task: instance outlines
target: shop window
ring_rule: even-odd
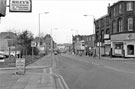
[[[128,45],[127,48],[127,54],[130,55],[134,55],[134,45]]]
[[[115,54],[120,54],[121,55],[122,54],[123,44],[121,43],[117,44],[115,44],[115,50],[114,48]]]
[[[122,49],[123,44],[122,43],[120,44],[115,44],[115,49]]]

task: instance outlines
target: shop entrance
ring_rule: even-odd
[[[128,43],[130,42],[126,42],[125,49],[125,57],[135,57],[135,43],[133,42]]]
[[[134,55],[134,45],[127,45],[127,55]]]

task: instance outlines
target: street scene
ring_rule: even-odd
[[[135,1],[129,0],[126,1],[116,0],[109,1],[103,0],[100,1],[96,0],[36,0],[0,0],[0,89],[135,89],[135,28],[134,24],[135,18]]]

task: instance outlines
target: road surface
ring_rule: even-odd
[[[95,60],[91,58],[87,57],[71,56],[73,55],[63,54],[58,54],[60,55],[55,55],[56,69],[57,70],[56,72],[62,75],[65,80],[67,84],[70,89],[135,89],[135,66],[133,63],[117,62],[105,60]]]

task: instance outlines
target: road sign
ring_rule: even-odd
[[[25,58],[16,58],[16,74],[24,74],[25,72]]]
[[[37,42],[33,41],[31,41],[31,47],[36,47],[37,46]]]
[[[10,4],[9,9],[10,12],[31,12],[32,10],[32,1],[30,0],[10,0]]]

